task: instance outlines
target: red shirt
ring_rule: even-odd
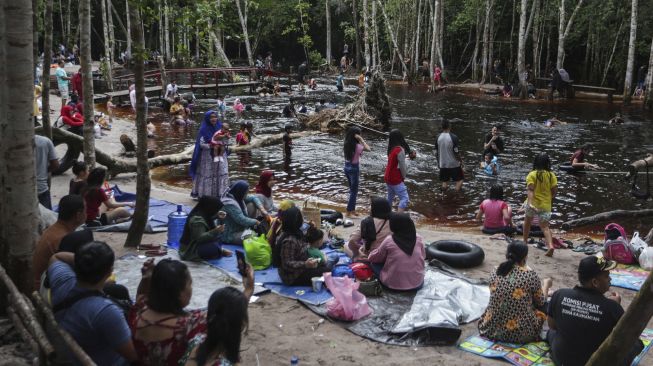
[[[388,156],[388,161],[385,172],[384,177],[386,184],[391,185],[395,185],[399,184],[404,181],[404,179],[399,168],[398,154],[403,150],[399,145],[393,148]]]
[[[99,217],[100,213],[100,205],[109,199],[103,189],[96,188],[88,191],[84,197],[86,203],[86,207],[87,221],[91,221],[95,220]]]
[[[570,163],[573,164],[575,159],[576,161],[577,159],[577,163],[582,163],[584,162],[585,154],[582,150],[583,149],[579,149],[573,154],[570,160]]]
[[[83,98],[83,90],[82,77],[81,73],[77,72],[79,73],[74,74],[71,79],[72,86],[72,90],[77,93],[80,98]]]

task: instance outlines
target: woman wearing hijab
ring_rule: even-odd
[[[245,230],[259,224],[257,220],[249,217],[247,211],[247,204],[251,203],[258,208],[262,207],[260,201],[254,195],[246,195],[249,189],[249,185],[246,181],[240,180],[234,183],[222,199],[223,209],[227,214],[224,220],[224,230],[222,234],[222,241],[229,244],[242,245],[242,241],[241,236]]]
[[[195,198],[205,196],[221,197],[227,190],[229,186],[228,165],[226,151],[224,157],[223,162],[215,162],[211,154],[212,150],[210,143],[213,136],[222,126],[215,111],[209,110],[205,115],[197,136],[189,173],[193,180],[193,188],[190,195]]]
[[[279,264],[278,273],[284,284],[294,286],[310,286],[312,277],[320,277],[324,272],[328,272],[329,268],[325,266],[319,266],[319,259],[314,258],[310,258],[308,253],[309,245],[304,241],[301,229],[304,222],[301,212],[297,207],[292,207],[285,211],[282,217],[282,233],[276,241],[275,251],[279,259]]]
[[[395,196],[398,196],[400,201],[398,207],[398,212],[403,212],[407,208],[409,201],[409,196],[404,182],[407,172],[407,168],[405,162],[407,153],[412,160],[416,155],[410,148],[399,130],[395,129],[389,133],[388,150],[387,149],[388,161],[384,176],[388,191],[388,200],[392,205]]]
[[[407,213],[391,213],[389,222],[392,234],[385,239],[378,248],[369,253],[368,258],[381,283],[388,288],[395,290],[413,290],[418,289],[423,285],[425,270],[425,249],[421,237],[417,235],[414,223]]]
[[[348,244],[343,248],[346,254],[353,258],[360,256],[359,250],[363,247],[364,252],[368,253],[378,248],[387,236],[391,234],[389,222],[388,222],[391,211],[391,207],[386,198],[380,197],[371,197],[371,215],[361,221],[360,227],[355,230],[350,236]]]
[[[216,218],[221,219],[225,217],[219,217],[220,210],[224,205],[218,198],[210,196],[202,196],[199,200],[198,204],[192,209],[187,219],[182,236],[180,240],[180,248],[179,253],[182,260],[189,261],[194,261],[209,260],[231,255],[230,251],[222,248],[219,243],[220,235],[224,229],[224,225],[220,225],[216,226],[215,222]]]
[[[271,170],[264,170],[261,174],[258,182],[255,188],[255,195],[262,204],[263,210],[256,210],[253,204],[248,204],[248,210],[249,216],[268,216],[270,211],[275,211],[276,209],[272,197],[272,189],[276,182],[275,173]]]

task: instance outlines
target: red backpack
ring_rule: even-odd
[[[619,263],[626,264],[632,264],[637,262],[630,248],[624,228],[616,223],[610,223],[605,228],[604,247],[603,252],[606,259],[613,260]]]

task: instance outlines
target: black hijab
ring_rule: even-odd
[[[361,237],[365,242],[365,247],[366,251],[369,251],[371,245],[377,238],[377,233],[387,224],[384,220],[383,226],[377,231],[374,221],[374,218],[388,220],[390,214],[392,210],[388,200],[382,197],[372,197],[371,202],[371,215],[361,221]]]
[[[390,228],[392,232],[392,237],[397,246],[405,253],[410,256],[412,256],[417,237],[416,230],[414,223],[408,213],[392,213],[390,216]]]
[[[380,197],[371,197],[371,216],[375,218],[382,219],[388,219],[392,209],[390,204],[386,198]]]
[[[215,228],[214,218],[223,206],[223,204],[219,198],[211,196],[202,196],[195,207],[191,211],[186,221],[180,243],[187,245],[191,242],[190,233],[190,221],[193,216],[201,216],[206,222],[208,224],[209,230]]]
[[[281,217],[282,227],[282,232],[295,237],[302,238],[303,234],[301,228],[304,222],[302,214],[299,208],[295,207],[292,207],[284,211]]]

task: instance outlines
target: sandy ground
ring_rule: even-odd
[[[496,365],[507,363],[483,358],[459,350],[453,346],[422,347],[418,348],[391,346],[367,340],[348,332],[335,323],[328,321],[318,325],[320,318],[298,302],[272,294],[266,294],[249,307],[249,331],[242,344],[243,365],[287,365],[292,355],[298,355],[301,365],[355,365],[366,364],[389,365]],[[480,266],[463,272],[470,278],[487,279],[494,268],[504,260],[506,242],[492,240],[474,230],[455,228],[420,226],[417,232],[428,242],[443,239],[464,239],[480,245],[485,251],[485,262]],[[577,283],[577,264],[585,255],[566,250],[558,250],[553,258],[546,258],[543,251],[531,247],[528,263],[543,278],[553,278],[554,288],[571,287]],[[135,129],[133,121],[114,119],[113,130],[96,142],[96,146],[104,151],[117,154],[121,148],[118,138],[124,132],[134,137]],[[152,182],[152,197],[193,206],[188,191],[168,187],[158,182]],[[68,183],[73,174],[69,171],[60,176],[52,177],[52,198],[54,204],[68,192]],[[127,233],[96,233],[96,239],[107,241],[119,256],[131,251],[122,247]],[[124,174],[110,181],[120,186],[124,191],[135,192],[135,174]],[[627,307],[634,298],[634,291],[617,288],[611,288],[623,297],[622,306]],[[144,236],[143,243],[164,243],[166,237],[165,233]],[[477,323],[463,325],[462,339],[477,333]],[[51,99],[51,106],[58,111],[60,107],[60,99],[53,95]],[[648,355],[641,364],[653,366],[653,356]],[[340,234],[346,239],[351,229],[339,228]],[[203,287],[202,283],[194,282],[195,287]],[[61,157],[63,153],[60,146],[57,150]],[[649,322],[648,327],[653,326],[653,322]],[[52,112],[53,119],[57,116]]]

